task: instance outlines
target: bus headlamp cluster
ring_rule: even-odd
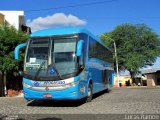
[[[30,88],[32,86],[30,85],[29,85],[23,82],[23,86],[27,88]]]

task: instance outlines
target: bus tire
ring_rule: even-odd
[[[93,101],[92,100],[93,94],[92,88],[92,84],[90,83],[88,87],[88,95],[86,99],[86,103],[89,102]]]
[[[106,92],[104,93],[109,93],[110,89],[109,91],[109,88],[108,88],[104,90]]]

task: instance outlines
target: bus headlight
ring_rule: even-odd
[[[80,81],[76,81],[78,82],[74,82],[70,83],[70,85],[71,87],[76,85],[79,84]]]
[[[79,84],[80,81],[76,81],[78,82],[73,82],[69,84],[64,85],[65,88],[67,88],[75,86],[78,84]]]
[[[32,86],[30,85],[29,85],[23,82],[23,86],[27,88],[30,88]]]

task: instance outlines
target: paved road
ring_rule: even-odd
[[[137,89],[133,88],[114,88],[108,93],[103,92],[100,94],[95,95],[95,96],[92,102],[88,103],[71,101],[44,101],[46,102],[40,101],[31,101],[27,103],[24,99],[20,97],[12,98],[7,97],[5,98],[0,98],[0,114],[4,114],[2,115],[9,114],[159,114],[160,116],[160,88],[141,88]]]

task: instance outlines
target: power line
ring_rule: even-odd
[[[50,8],[39,9],[27,10],[24,12],[34,12],[43,11],[56,9],[69,8],[80,7],[89,6],[97,4],[102,4],[111,2],[115,2],[119,0],[106,0],[104,1],[94,2],[81,4],[71,5],[67,6],[63,6]]]
[[[142,17],[106,17],[104,18],[115,19],[160,19],[160,17],[146,17],[140,16]]]

